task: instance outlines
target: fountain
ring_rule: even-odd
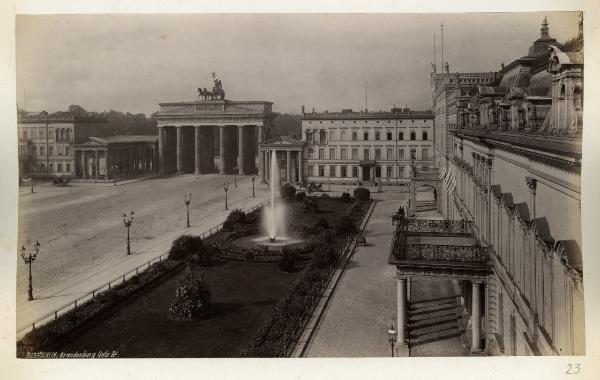
[[[263,247],[271,251],[280,251],[285,247],[300,247],[304,245],[304,240],[293,236],[286,231],[287,221],[287,212],[285,203],[281,201],[279,193],[280,181],[280,172],[275,150],[270,153],[271,158],[270,183],[270,204],[264,208],[262,216],[262,227],[267,236],[251,236],[239,239],[238,244],[246,247],[253,246]]]

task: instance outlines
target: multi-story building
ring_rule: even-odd
[[[445,218],[471,222],[478,241],[488,251],[490,272],[483,282],[461,280],[462,297],[481,301],[481,311],[477,305],[477,321],[471,313],[470,326],[482,326],[482,342],[472,342],[473,347],[494,355],[571,355],[585,353],[585,343],[580,214],[581,202],[581,149],[583,78],[583,44],[582,19],[578,36],[561,45],[549,36],[548,22],[544,18],[539,39],[534,42],[527,55],[512,62],[496,73],[452,73],[432,74],[433,108],[436,115],[436,165],[440,170],[442,189],[438,207]]]
[[[303,165],[304,177],[307,182],[348,184],[362,182],[388,184],[399,184],[409,182],[409,168],[412,163],[421,170],[427,170],[433,166],[433,143],[434,139],[433,114],[429,111],[414,111],[407,108],[393,108],[388,112],[374,112],[366,110],[355,112],[350,109],[344,109],[340,112],[331,113],[327,111],[320,113],[315,112],[305,113],[303,107],[302,135],[305,142],[303,152],[304,156]]]
[[[44,111],[39,113],[20,112],[18,116],[19,160],[19,172],[21,178],[29,176],[32,172],[36,177],[61,176],[71,176],[75,173],[74,162],[73,143],[81,141],[90,136],[101,136],[105,134],[103,129],[107,120],[95,116],[81,115],[70,112],[58,112],[50,114]]]

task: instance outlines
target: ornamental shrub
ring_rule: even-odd
[[[191,254],[198,252],[202,249],[203,245],[202,239],[198,236],[183,234],[176,238],[173,242],[168,254],[168,258],[172,260],[183,260]]]
[[[314,225],[313,230],[317,231],[321,229],[328,229],[330,228],[329,224],[325,218],[321,217],[318,222]]]
[[[296,201],[301,202],[303,202],[304,201],[306,197],[306,193],[302,191],[295,193],[295,197]]]
[[[350,203],[351,201],[351,197],[349,193],[347,192],[343,192],[340,199],[343,203]]]
[[[231,231],[234,230],[236,224],[242,224],[246,223],[246,215],[243,210],[237,209],[235,209],[231,211],[223,225],[223,230],[227,231]]]
[[[281,193],[281,198],[285,200],[293,200],[296,193],[296,190],[294,186],[290,183],[286,183],[281,186],[280,195]]]
[[[194,272],[189,265],[176,291],[175,296],[169,309],[169,318],[177,320],[188,320],[201,318],[207,315],[210,311],[211,299],[211,293],[210,288],[204,280],[204,274],[202,273],[199,279],[195,276]]]
[[[295,268],[296,262],[298,258],[298,251],[293,249],[289,249],[288,247],[284,247],[282,251],[282,255],[281,260],[279,263],[279,269],[285,272],[293,272]]]
[[[337,256],[333,248],[328,245],[319,245],[313,255],[312,262],[312,266],[316,268],[323,269],[327,268],[331,266],[336,262]]]
[[[303,206],[305,214],[306,213],[310,212],[315,214],[319,212],[319,207],[317,202],[314,198],[307,197],[304,201]]]
[[[321,198],[327,199],[331,197],[326,193],[322,193],[321,196]]]
[[[362,187],[356,187],[353,192],[354,196],[356,199],[365,201],[369,199],[370,197],[370,193],[369,189]]]
[[[339,236],[344,236],[349,235],[355,233],[357,229],[353,218],[349,216],[345,215],[344,215],[339,221],[335,227],[336,234]]]

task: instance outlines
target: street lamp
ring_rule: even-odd
[[[237,175],[238,167],[236,166],[234,166],[234,185],[236,189],[237,187]]]
[[[134,213],[132,210],[128,216],[125,212],[123,215],[123,220],[124,224],[127,229],[127,255],[131,255],[130,244],[130,227],[133,221],[134,217]]]
[[[189,206],[192,198],[192,194],[190,193],[185,193],[184,196],[184,200],[186,207],[187,226],[188,229],[190,227],[189,210]]]
[[[391,346],[391,357],[394,357],[394,347],[396,340],[397,336],[397,332],[394,328],[393,323],[387,333],[389,338],[388,340]]]
[[[35,193],[34,192],[34,173],[36,172],[36,168],[37,167],[33,166],[30,174],[31,178],[31,194]]]
[[[229,183],[225,182],[223,185],[223,187],[225,194],[225,210],[228,210],[227,195],[227,194],[229,187]]]
[[[23,260],[28,266],[29,271],[28,282],[28,299],[29,301],[33,300],[32,274],[32,263],[36,258],[39,253],[40,244],[38,240],[34,245],[34,253],[32,254],[26,255],[26,248],[22,245],[21,252],[21,256]]]
[[[255,180],[255,176],[252,176],[251,181],[252,179],[252,195],[254,199],[255,197],[255,188],[254,184]]]

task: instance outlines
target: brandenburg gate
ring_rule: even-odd
[[[159,131],[158,147],[159,153],[159,174],[175,173],[179,174],[188,173],[202,174],[216,172],[223,174],[231,173],[237,169],[238,175],[261,174],[264,167],[264,156],[259,154],[258,146],[264,139],[271,127],[275,115],[272,111],[272,102],[262,101],[225,101],[221,83],[217,78],[212,92],[198,88],[199,100],[187,102],[159,103],[160,110],[154,115]]]

